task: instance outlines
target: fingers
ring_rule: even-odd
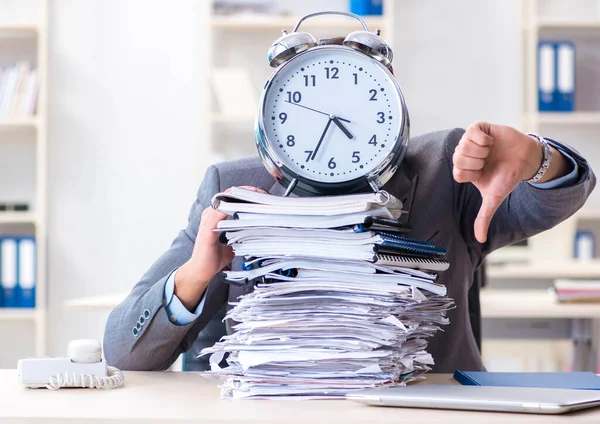
[[[490,153],[491,146],[493,145],[493,139],[489,134],[490,124],[483,122],[476,122],[467,129],[458,144],[453,155],[453,176],[458,183],[475,182],[481,177],[483,168],[484,168],[486,159]]]
[[[493,138],[490,134],[491,124],[486,122],[476,122],[467,128],[463,137],[468,139],[483,147],[490,147],[493,143]]]
[[[478,181],[482,175],[482,170],[468,170],[460,169],[454,166],[453,173],[454,179],[459,183],[465,183],[474,181]]]
[[[469,139],[462,138],[456,148],[455,152],[468,157],[484,159],[488,156],[490,151],[490,147],[486,146],[482,146]]]
[[[220,245],[219,247],[221,251],[221,261],[219,266],[220,268],[221,269],[228,265],[232,261],[234,257],[234,253],[232,247],[227,245]]]
[[[487,239],[487,235],[490,223],[496,211],[504,199],[500,196],[483,196],[482,203],[474,225],[475,238],[481,243],[485,243]]]
[[[202,213],[200,224],[198,237],[202,239],[204,243],[211,245],[218,244],[219,233],[212,231],[216,228],[219,221],[227,219],[228,215],[225,214],[211,207],[207,207],[209,208],[204,209]]]
[[[483,169],[485,163],[484,159],[468,157],[463,155],[456,151],[453,156],[453,161],[454,167],[461,170],[472,171],[477,171]]]

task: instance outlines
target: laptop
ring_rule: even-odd
[[[426,384],[369,389],[348,393],[345,398],[353,401],[369,405],[401,407],[449,409],[547,414],[559,414],[572,411],[600,406],[600,391],[590,390],[508,387],[476,386],[443,385]]]

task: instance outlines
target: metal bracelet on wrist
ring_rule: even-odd
[[[542,147],[543,151],[543,160],[541,165],[536,174],[530,179],[526,180],[529,183],[537,183],[545,174],[549,168],[552,160],[552,152],[548,143],[544,138],[536,134],[532,133],[528,133],[527,135],[532,137],[539,141]]]

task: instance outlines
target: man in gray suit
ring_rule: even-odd
[[[435,361],[434,371],[449,373],[456,369],[481,370],[483,366],[469,320],[467,294],[476,270],[491,251],[551,228],[571,215],[582,206],[595,185],[595,178],[586,160],[573,150],[558,142],[524,134],[510,127],[479,122],[465,130],[457,129],[428,134],[411,139],[402,166],[384,188],[402,201],[408,211],[412,237],[432,241],[448,250],[449,270],[440,275],[457,307],[449,313],[450,324],[432,338],[428,349]],[[226,216],[210,208],[211,196],[232,186],[252,186],[273,194],[282,194],[283,190],[267,172],[258,157],[210,166],[191,209],[187,226],[133,288],[126,300],[112,311],[106,326],[104,345],[107,362],[122,369],[139,370],[160,370],[168,368],[181,353],[190,349],[200,333],[215,316],[222,316],[223,306],[247,292],[251,288],[230,286],[224,280],[220,270],[229,265],[233,257],[231,249],[218,243],[217,236],[212,230]]]

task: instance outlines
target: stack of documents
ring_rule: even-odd
[[[554,289],[558,302],[600,302],[600,281],[596,280],[595,281],[589,280],[556,280],[554,284]]]
[[[224,378],[222,393],[225,398],[258,398],[283,397],[306,398],[340,397],[353,390],[407,382],[418,377],[428,370],[434,359],[427,352],[427,339],[447,323],[446,312],[453,307],[453,301],[447,297],[445,286],[437,282],[437,272],[446,270],[445,251],[429,242],[406,238],[406,229],[397,221],[403,211],[400,202],[385,192],[344,196],[301,198],[284,198],[233,188],[231,193],[220,193],[213,198],[213,204],[233,218],[219,223],[222,241],[232,246],[236,255],[243,257],[242,269],[225,272],[230,284],[254,284],[254,291],[240,298],[225,317],[234,321],[235,334],[223,337],[215,346],[204,350],[203,354],[212,353],[210,375]],[[228,353],[226,368],[217,366]]]

